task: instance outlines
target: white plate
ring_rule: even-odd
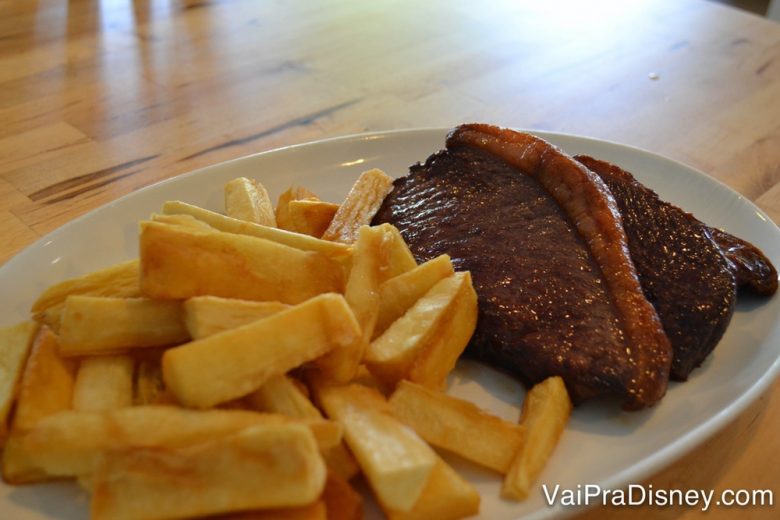
[[[768,300],[741,300],[728,329],[716,351],[685,384],[672,384],[666,397],[652,410],[630,414],[602,406],[589,405],[577,408],[553,458],[540,479],[538,493],[522,504],[499,500],[500,479],[474,467],[454,461],[475,484],[482,495],[481,518],[546,518],[574,513],[571,508],[546,507],[540,484],[575,489],[577,485],[598,484],[607,489],[639,482],[694,447],[732,419],[767,387],[780,368],[780,298]],[[165,200],[179,199],[220,211],[223,183],[236,176],[253,176],[260,179],[274,198],[292,183],[302,183],[327,200],[340,201],[361,170],[376,166],[397,177],[405,174],[408,166],[444,146],[445,129],[427,129],[345,137],[275,150],[208,167],[138,191],[79,218],[38,241],[0,268],[0,326],[23,320],[36,294],[51,284],[137,255],[137,221],[157,210]],[[584,153],[619,164],[666,199],[695,214],[698,218],[753,242],[780,266],[780,231],[770,219],[748,201],[706,175],[681,164],[638,149],[582,137],[535,132],[572,154]],[[0,518],[28,519],[47,518],[85,518],[88,510],[88,497],[68,483],[14,488],[0,486]],[[451,380],[451,393],[472,399],[501,416],[515,421],[524,392],[517,382],[474,363],[461,363]]]

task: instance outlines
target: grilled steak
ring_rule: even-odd
[[[636,181],[632,175],[612,164],[585,156],[577,156],[577,160],[596,173],[605,181],[617,202],[628,238],[629,251],[639,274],[644,293],[656,309],[673,348],[673,361],[670,375],[673,379],[685,380],[693,369],[699,366],[720,340],[732,316],[736,300],[736,282],[730,264],[712,238],[710,229],[690,214],[673,205],[660,200],[656,193]]]
[[[531,385],[551,375],[562,375],[576,401],[600,395],[618,395],[629,409],[651,405],[663,395],[667,376],[684,381],[719,342],[734,310],[737,286],[765,296],[777,290],[777,273],[769,260],[754,246],[727,233],[709,227],[681,209],[667,203],[619,167],[588,157],[576,158],[587,167],[584,172],[556,148],[530,136],[483,125],[463,125],[449,135],[446,149],[431,156],[425,163],[412,166],[409,176],[397,180],[374,221],[397,225],[420,262],[448,252],[457,268],[471,270],[479,301],[479,323],[466,354],[512,373]]]
[[[606,394],[619,397],[626,408],[635,409],[653,404],[665,394],[672,351],[654,309],[643,296],[637,276],[627,252],[626,237],[610,193],[599,177],[544,141],[525,134],[510,133],[482,125],[461,126],[449,136],[447,149],[412,167],[410,175],[395,181],[394,188],[375,218],[375,223],[389,222],[398,227],[420,262],[448,252],[457,268],[470,270],[479,299],[478,326],[466,353],[509,371],[531,385],[553,375],[562,375],[575,401]]]

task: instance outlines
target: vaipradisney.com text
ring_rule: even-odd
[[[578,485],[574,488],[565,488],[559,485],[550,486],[544,483],[542,487],[543,497],[549,506],[559,505],[566,506],[583,506],[598,505],[619,507],[630,506],[685,507],[699,507],[703,512],[713,507],[773,506],[773,489],[742,489],[736,490],[726,489],[718,493],[714,490],[696,489],[676,489],[654,488],[653,485],[631,484],[625,488],[615,489],[604,488],[596,484]]]

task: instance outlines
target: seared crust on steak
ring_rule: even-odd
[[[673,347],[672,379],[685,380],[693,369],[699,366],[719,342],[732,316],[736,301],[736,282],[728,261],[712,238],[710,229],[692,215],[671,204],[661,200],[656,193],[640,183],[629,173],[613,164],[586,156],[577,156],[576,159],[604,180],[617,202],[628,239],[629,251],[637,269],[644,293],[655,308]]]
[[[547,142],[529,135],[482,125],[463,125],[449,135],[446,149],[430,157],[424,164],[413,166],[410,175],[396,181],[374,222],[390,222],[397,226],[420,261],[447,252],[458,268],[471,270],[480,305],[478,327],[468,350],[469,354],[509,371],[531,384],[553,375],[562,375],[576,400],[605,395],[619,396],[625,408],[636,409],[655,404],[665,393],[671,361],[671,348],[654,309],[644,296],[633,265],[615,201],[599,177]]]
[[[652,404],[661,398],[665,392],[671,358],[671,348],[655,310],[645,297],[628,250],[628,243],[617,206],[608,189],[598,176],[549,143],[532,135],[487,125],[472,124],[460,126],[451,132],[447,140],[447,147],[463,145],[481,148],[500,157],[520,171],[535,178],[564,210],[587,245],[603,275],[619,316],[621,326],[625,332],[625,348],[632,350],[630,361],[634,373],[627,391],[630,396],[625,405],[629,407],[640,407]]]
[[[596,173],[604,180],[617,202],[629,241],[630,253],[638,272],[646,297],[654,305],[672,345],[674,354],[670,377],[676,380],[686,380],[692,370],[699,366],[715,347],[725,331],[734,312],[738,287],[765,297],[774,294],[778,286],[777,272],[769,259],[755,246],[724,231],[709,227],[689,213],[660,199],[656,193],[640,183],[628,172],[613,164],[586,156],[575,156],[577,160]]]

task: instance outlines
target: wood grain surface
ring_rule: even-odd
[[[202,166],[284,145],[364,131],[452,125],[469,121],[581,134],[640,147],[685,162],[732,186],[780,222],[780,24],[705,1],[593,2],[359,1],[305,2],[235,0],[60,2],[0,0],[0,264],[51,230],[96,207],[136,189]],[[649,481],[656,486],[686,489],[767,488],[780,494],[780,387],[776,386],[718,435]],[[695,518],[703,514],[695,508],[648,508],[640,511],[645,518]],[[778,518],[776,506],[738,510],[754,518]],[[619,518],[627,510],[602,508],[586,514],[587,518]],[[729,518],[737,510],[717,507],[706,514],[711,519]]]

